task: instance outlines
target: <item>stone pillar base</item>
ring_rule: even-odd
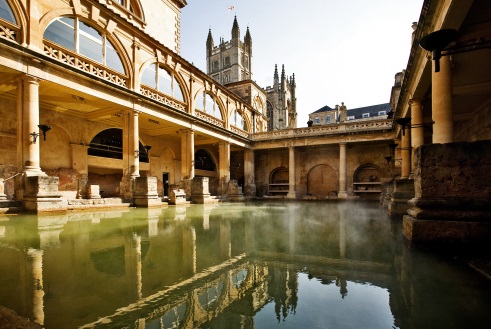
[[[245,200],[244,196],[242,192],[242,187],[239,186],[237,181],[235,180],[230,180],[228,184],[227,195],[227,199],[230,201],[238,202],[239,201],[243,201]]]
[[[405,239],[414,244],[435,243],[473,243],[488,242],[491,237],[491,222],[456,221],[434,220],[421,220],[406,214],[403,218],[403,235]]]
[[[192,179],[191,198],[191,202],[199,204],[214,203],[218,202],[218,199],[211,197],[209,191],[209,177],[196,177]]]
[[[184,190],[185,189],[172,189],[169,194],[169,198],[168,200],[169,204],[174,205],[186,204],[186,194]]]
[[[339,191],[337,195],[338,199],[347,199],[348,197],[348,193],[345,191]]]
[[[92,199],[101,199],[100,190],[100,186],[98,185],[89,185],[87,189],[87,198]]]
[[[412,242],[470,242],[475,243],[491,241],[491,200],[488,198],[413,198],[408,203],[411,207],[408,211],[408,215],[405,215],[403,221],[403,234],[406,239]]]
[[[5,190],[4,179],[2,178],[0,178],[0,201],[4,201],[7,200],[7,195],[5,194]]]
[[[409,208],[408,201],[413,198],[415,194],[414,183],[414,179],[396,179],[393,183],[393,191],[391,199],[388,203],[387,209],[388,215],[392,218],[401,218],[406,214]]]
[[[136,177],[134,180],[134,185],[133,202],[136,207],[157,207],[162,206],[163,202],[159,199],[157,191],[157,177]]]
[[[256,194],[256,185],[252,183],[253,184],[248,184],[247,182],[244,186],[244,195],[249,196],[255,196]]]
[[[39,213],[50,212],[63,212],[67,211],[67,201],[62,199],[60,194],[58,191],[59,179],[58,177],[46,176],[31,176],[25,177],[25,186],[23,199],[24,203],[24,208],[28,211]]]

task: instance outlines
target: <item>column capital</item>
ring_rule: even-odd
[[[423,101],[423,99],[412,98],[408,101],[408,105],[410,106],[414,104],[417,105],[417,104],[421,105]]]

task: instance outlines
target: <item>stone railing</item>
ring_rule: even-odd
[[[224,121],[219,119],[204,112],[199,110],[195,109],[195,116],[209,123],[222,128],[225,128],[225,123]]]
[[[141,94],[155,100],[156,101],[163,104],[178,110],[186,112],[186,104],[178,101],[167,95],[152,88],[145,86],[141,85],[140,90]]]
[[[338,124],[333,124],[318,126],[300,128],[280,130],[251,134],[249,138],[255,141],[272,140],[287,138],[307,137],[329,135],[358,133],[378,131],[392,130],[393,120],[391,119],[383,119],[381,120],[376,120],[356,122],[349,122]]]
[[[64,63],[89,73],[113,83],[124,87],[128,87],[128,77],[101,64],[65,49],[48,40],[44,40],[44,50],[45,54]]]
[[[17,38],[19,34],[19,28],[14,25],[7,22],[1,22],[0,27],[0,37],[13,41],[18,41]]]
[[[234,133],[246,138],[250,137],[249,136],[249,133],[246,131],[235,126],[231,125],[230,128],[230,130]]]

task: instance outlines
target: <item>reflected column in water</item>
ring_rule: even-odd
[[[220,223],[220,260],[225,261],[223,260],[227,260],[231,258],[231,233],[230,222],[226,219],[221,218]]]
[[[296,210],[299,208],[296,205],[290,204],[287,206],[288,214],[288,219],[289,241],[289,251],[290,253],[294,253],[296,248],[296,243],[295,239],[296,235],[296,218],[297,214]]]
[[[196,249],[196,230],[192,227],[182,227],[182,231],[183,255],[182,254],[183,260],[183,268],[188,270],[190,274],[196,274],[196,256],[197,258]]]
[[[142,296],[142,271],[141,248],[141,237],[134,233],[130,242],[130,246],[124,249],[129,250],[128,260],[126,263],[129,268],[128,271],[130,274],[128,279],[130,280],[128,287],[132,287],[130,292],[130,296],[134,296],[136,300],[140,299]]]
[[[32,319],[40,325],[44,325],[44,296],[45,294],[43,284],[43,252],[44,251],[30,248],[27,252],[28,261],[28,265],[31,268],[28,268],[28,272],[31,276],[32,282],[31,280],[32,285],[28,288],[32,289]]]

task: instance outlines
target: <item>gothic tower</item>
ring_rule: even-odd
[[[252,38],[248,27],[243,42],[240,38],[240,29],[235,15],[231,33],[232,39],[226,42],[221,37],[219,46],[214,46],[211,30],[210,28],[206,44],[207,73],[215,80],[221,84],[225,84],[252,79]]]
[[[279,77],[277,65],[275,65],[274,78],[274,82],[272,87],[266,87],[265,91],[267,99],[267,115],[269,120],[268,125],[268,131],[275,130],[293,128],[297,128],[296,96],[295,93],[296,85],[294,73],[290,78],[286,76],[284,64],[282,67],[281,78]]]

